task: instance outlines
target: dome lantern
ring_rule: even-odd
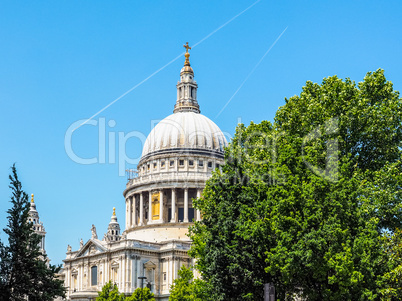
[[[191,112],[200,113],[199,106],[197,100],[197,90],[198,86],[194,78],[194,73],[189,61],[190,53],[188,52],[191,48],[187,43],[182,47],[186,48],[185,57],[185,61],[184,66],[181,70],[180,75],[180,80],[177,85],[177,100],[174,109],[173,113],[186,112]]]

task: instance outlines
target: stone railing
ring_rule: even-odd
[[[126,170],[127,179],[130,180],[138,177],[138,170],[131,169],[127,169],[129,170]]]
[[[138,185],[150,183],[150,182],[155,183],[171,183],[179,181],[197,181],[204,182],[211,176],[211,172],[187,171],[175,171],[171,172],[167,172],[153,173],[142,175],[138,175],[128,180],[127,187],[134,185]]]

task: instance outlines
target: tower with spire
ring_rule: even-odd
[[[41,240],[39,244],[40,251],[44,254],[46,254],[45,247],[45,238],[46,232],[42,222],[40,222],[39,217],[38,211],[37,211],[35,202],[34,201],[34,194],[31,194],[31,200],[29,214],[28,221],[32,223],[32,225],[34,232],[40,236],[41,236]]]
[[[197,90],[198,86],[194,78],[194,72],[190,64],[189,58],[191,54],[187,51],[192,48],[187,43],[182,47],[186,48],[185,57],[185,61],[184,66],[181,70],[180,75],[180,80],[176,86],[177,88],[177,100],[174,109],[173,113],[182,112],[193,112],[200,113],[199,105],[197,99]]]
[[[115,207],[113,207],[113,212],[110,223],[109,222],[108,230],[104,237],[104,240],[108,242],[115,242],[120,241],[121,237],[120,232],[120,226],[117,220],[116,212],[115,211]]]

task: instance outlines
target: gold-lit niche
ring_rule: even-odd
[[[152,220],[159,220],[160,204],[160,196],[159,192],[157,192],[152,194]]]

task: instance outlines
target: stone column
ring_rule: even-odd
[[[81,268],[81,274],[82,278],[81,279],[81,289],[82,291],[85,287],[85,283],[84,281],[85,279],[84,275],[85,271],[85,268],[84,263],[82,263]]]
[[[137,204],[138,204],[137,200],[136,195],[133,195],[134,215],[134,220],[132,221],[132,225],[135,226],[137,226],[137,220],[138,222],[137,213],[137,206],[138,208]]]
[[[70,268],[67,268],[66,271],[66,281],[67,279],[66,284],[67,284],[66,287],[68,288],[67,293],[68,291],[68,295],[72,293],[71,288],[71,283],[70,285],[71,279],[70,279],[71,277]]]
[[[177,257],[175,259],[175,268],[174,279],[177,279],[178,277],[178,272],[180,269],[180,259],[181,258]]]
[[[201,214],[199,209],[197,209],[196,212],[196,221],[201,221]],[[201,197],[201,189],[197,189],[197,199]]]
[[[105,283],[109,281],[109,263],[107,258],[105,259],[104,260],[104,281]]]
[[[132,287],[131,291],[134,291],[137,287],[137,266],[138,256],[134,256],[133,258],[132,256],[132,272],[131,289]]]
[[[129,196],[126,200],[126,229],[129,229],[129,221],[130,217],[128,216],[130,216],[129,207]]]
[[[129,197],[128,198],[128,213],[127,217],[128,221],[128,227],[127,229],[132,227],[132,196],[131,196]]]
[[[171,221],[169,222],[174,223],[176,222],[176,192],[174,188],[171,191]]]
[[[127,278],[127,288],[128,288],[127,292],[131,292],[132,275],[131,271],[132,267],[132,261],[130,257],[131,256],[127,256],[127,269],[128,273]]]
[[[84,265],[82,262],[80,269],[81,267],[81,275],[80,288],[81,292],[84,288]]]
[[[102,264],[103,266],[103,272],[102,276],[103,274],[102,281],[102,286],[107,282],[106,279],[106,259],[104,259],[100,262],[104,263]]]
[[[126,252],[125,254],[125,281],[124,285],[126,294],[128,291],[129,293],[129,289],[130,273],[130,260],[129,255],[128,257]]]
[[[160,201],[159,219],[162,223],[164,222],[163,213],[164,215],[163,207],[164,203],[163,205],[163,196],[164,198],[163,190],[159,190],[161,191],[159,193],[160,197],[159,203]]]
[[[86,270],[86,276],[84,284],[84,288],[85,288],[89,287],[90,273],[91,272],[90,269],[89,265],[86,262],[84,265],[84,274],[85,272],[85,268]]]
[[[172,258],[169,257],[168,259],[168,263],[167,280],[167,288],[168,290],[173,283],[172,276],[173,276],[172,273],[173,267],[172,262]]]
[[[144,193],[140,192],[140,202],[139,207],[140,205],[139,212],[139,216],[140,214],[139,219],[140,217],[139,222],[139,226],[142,226],[143,224],[143,215],[144,217],[143,208],[143,194]]]
[[[183,222],[187,222],[189,221],[188,218],[188,188],[185,188],[184,191],[184,218]]]
[[[149,191],[149,202],[148,217],[148,222],[152,222],[152,193],[153,192]]]
[[[137,288],[140,288],[141,286],[141,281],[142,280],[138,279],[138,277],[143,276],[141,270],[141,261],[139,257],[137,257],[137,280],[136,278],[137,282]]]
[[[120,285],[119,286],[119,290],[122,292],[124,292],[124,287],[125,279],[124,275],[125,265],[125,261],[123,256],[121,256],[120,259],[119,271],[120,277],[119,281]]]

